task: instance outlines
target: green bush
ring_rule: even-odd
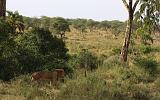
[[[6,40],[0,43],[0,79],[4,80],[8,80],[12,78],[17,74],[15,73],[19,73],[18,66],[18,61],[16,57],[17,53],[18,54],[17,50],[17,46],[13,40],[12,39],[10,40]]]
[[[143,68],[151,74],[153,74],[157,71],[157,67],[158,65],[157,61],[152,58],[147,57],[149,58],[141,57],[139,58],[135,58],[135,64],[140,67]]]
[[[143,45],[140,47],[140,51],[145,54],[151,53],[153,50],[151,47],[152,46],[147,45]]]
[[[33,61],[30,62],[33,62],[32,67],[36,69],[32,69],[34,70],[51,70],[58,67],[58,66],[63,67],[62,65],[68,60],[68,56],[67,53],[68,49],[65,47],[65,43],[62,40],[52,36],[51,32],[48,31],[43,29],[37,28],[36,28],[26,33],[25,33],[21,35],[16,38],[16,42],[22,47],[30,52],[31,56],[34,56],[31,58],[36,58],[35,60],[38,60],[38,64],[36,61],[34,63],[34,59]],[[30,59],[26,57],[25,59]]]
[[[78,63],[78,55],[76,54],[71,55],[69,56],[68,65],[74,68],[76,68]]]
[[[119,48],[115,48],[113,49],[112,50],[113,54],[120,54],[121,53],[121,49]]]
[[[137,84],[143,82],[143,83],[147,83],[154,80],[150,75],[149,73],[148,73],[143,69],[136,66],[134,66],[130,68],[125,68],[123,67],[118,69],[120,70],[116,73],[120,73],[119,74],[118,78],[123,81],[125,81],[131,84]]]
[[[11,30],[11,29],[8,22],[7,22],[0,18],[0,34],[1,32],[0,37],[0,42],[2,42],[7,39],[8,39],[9,33]]]
[[[43,29],[37,28],[32,28],[34,29],[30,31],[25,33],[19,34],[15,36],[11,36],[5,37],[7,38],[0,42],[0,79],[5,80],[9,80],[15,77],[16,76],[23,74],[30,73],[34,71],[43,70],[52,70],[55,68],[63,68],[68,72],[66,73],[72,72],[72,69],[65,65],[68,59],[68,55],[67,53],[68,49],[65,47],[65,43],[62,40],[52,36],[51,32],[48,31]]]
[[[86,51],[82,51],[84,52],[80,52],[77,57],[78,61],[77,62],[78,67],[83,68],[89,69],[92,70],[97,68],[99,63],[98,59],[95,55],[90,52]]]

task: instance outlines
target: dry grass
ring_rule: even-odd
[[[67,35],[66,44],[67,42],[67,47],[68,47],[70,51],[68,52],[72,53],[76,53],[82,49],[87,49],[92,52],[96,53],[98,55],[105,54],[109,54],[113,48],[120,48],[122,44],[123,39],[120,35],[118,38],[115,38],[113,34],[110,32],[100,31],[96,32],[98,31],[94,32],[83,33],[81,34],[77,32],[72,32],[65,34]],[[85,34],[84,38],[83,39],[83,34]]]

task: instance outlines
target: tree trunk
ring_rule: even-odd
[[[128,10],[129,14],[129,18],[127,24],[125,35],[123,46],[122,48],[120,57],[121,61],[126,62],[127,61],[128,51],[129,46],[130,42],[131,34],[132,34],[132,30],[133,16],[134,10],[133,12],[132,5],[132,0],[130,0],[129,5],[129,12]]]
[[[6,0],[0,0],[0,18],[1,16],[4,20],[6,16]]]

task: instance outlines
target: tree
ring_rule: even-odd
[[[46,16],[43,16],[39,19],[41,20],[41,24],[40,27],[45,29],[49,30],[50,26],[50,22],[51,22],[50,18]]]
[[[98,68],[98,58],[92,53],[85,49],[86,50],[82,50],[77,56],[77,65],[75,65],[81,68],[83,68],[90,69],[92,71],[94,69]]]
[[[59,35],[60,35],[61,39],[62,39],[65,34],[66,31],[70,31],[69,24],[64,18],[58,17],[54,19],[52,24],[51,27],[53,27],[53,32]]]
[[[136,8],[139,2],[139,0],[135,0],[137,1],[133,4],[133,0],[129,0],[129,2],[128,4],[126,0],[122,0],[122,1],[124,4],[128,12],[128,16],[129,14],[128,19],[128,20],[126,29],[124,41],[123,46],[122,48],[120,57],[123,62],[126,62],[127,61],[128,49],[130,42],[131,35],[132,33],[132,29],[133,19],[134,15],[133,17]]]
[[[17,46],[13,39],[13,38],[10,37],[10,34],[12,29],[10,25],[7,20],[0,19],[0,79],[6,80],[10,80],[8,79],[13,78],[16,72],[15,71],[17,68],[17,60],[15,56],[17,55]]]
[[[129,17],[128,19],[125,35],[123,46],[122,48],[120,57],[123,62],[126,62],[127,61],[128,49],[130,43],[131,33],[132,35],[132,30],[134,15],[135,10],[138,4],[140,4],[140,7],[138,11],[140,11],[138,18],[140,18],[140,20],[142,20],[142,22],[146,23],[150,25],[151,22],[152,25],[150,26],[154,25],[152,23],[158,22],[159,24],[159,20],[156,19],[157,15],[155,15],[156,12],[156,14],[158,13],[159,15],[160,8],[160,4],[159,0],[135,0],[135,2],[132,1],[134,0],[129,0],[128,4],[126,0],[122,0],[122,1],[124,4],[128,12]],[[146,17],[147,15],[147,20],[143,20],[142,19],[144,18],[142,17]],[[152,19],[152,21],[149,20]]]
[[[108,31],[106,30],[112,26],[108,23],[110,22],[106,20],[99,23],[99,28],[100,28],[105,31]]]
[[[85,19],[77,19],[73,21],[73,27],[79,31],[81,32],[79,33],[83,33],[86,32],[87,26],[86,28],[87,22],[87,20]]]
[[[18,53],[17,57],[19,65],[20,71],[24,73],[24,72],[28,73],[33,71],[42,70],[51,70],[55,68],[65,67],[64,65],[68,59],[67,50],[68,52],[68,50],[65,45],[65,42],[60,39],[56,37],[53,37],[51,32],[42,28],[34,28],[29,31],[25,33],[21,34],[19,34],[15,40],[16,42],[22,49],[19,50]]]
[[[88,20],[87,21],[87,26],[90,32],[91,32],[96,28],[99,23],[98,22],[91,19],[90,19]]]
[[[1,42],[7,39],[9,35],[11,29],[7,22],[5,21],[6,20],[0,19],[0,42]]]
[[[25,21],[27,25],[25,25],[29,27],[27,28],[33,28],[37,27],[38,28],[41,24],[41,22],[39,18],[33,17],[34,18],[29,18],[29,21],[28,19],[29,22]]]
[[[153,43],[152,33],[153,34],[154,34],[155,30],[156,32],[159,27],[160,23],[159,24],[160,18],[160,1],[158,0],[145,0],[147,1],[142,0],[141,3],[141,5],[140,10],[135,13],[135,20],[138,24],[138,28],[139,27],[136,33],[137,33],[138,37],[140,37],[142,43],[146,45],[152,43]]]
[[[15,12],[13,12],[7,11],[8,15],[7,17],[7,21],[9,25],[11,28],[11,32],[12,34],[21,33],[24,31],[25,26],[24,25],[23,16],[18,13],[17,11]]]
[[[64,41],[58,38],[52,36],[51,32],[47,30],[39,28],[34,28],[25,32],[21,32],[23,33],[15,35],[11,32],[17,32],[15,31],[11,31],[19,24],[15,24],[18,20],[19,22],[19,17],[12,16],[8,16],[7,20],[0,19],[0,79],[8,81],[9,80],[19,75],[28,73],[39,70],[51,70],[55,68],[64,68],[69,71],[69,68],[65,66],[64,65],[68,59],[67,50],[68,52],[68,50],[65,45]]]
[[[0,18],[1,16],[4,20],[6,16],[6,0],[0,0]]]
[[[124,32],[125,26],[125,22],[123,22],[116,20],[112,20],[114,21],[109,21],[110,29],[110,30],[115,37],[119,35],[120,33]]]

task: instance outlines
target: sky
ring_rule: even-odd
[[[56,17],[73,18],[82,18],[91,19],[99,21],[106,20],[119,20],[123,21],[127,19],[127,12],[121,0],[7,0],[7,10],[12,11],[18,11],[21,15],[25,16],[34,17],[47,16],[52,17]]]

